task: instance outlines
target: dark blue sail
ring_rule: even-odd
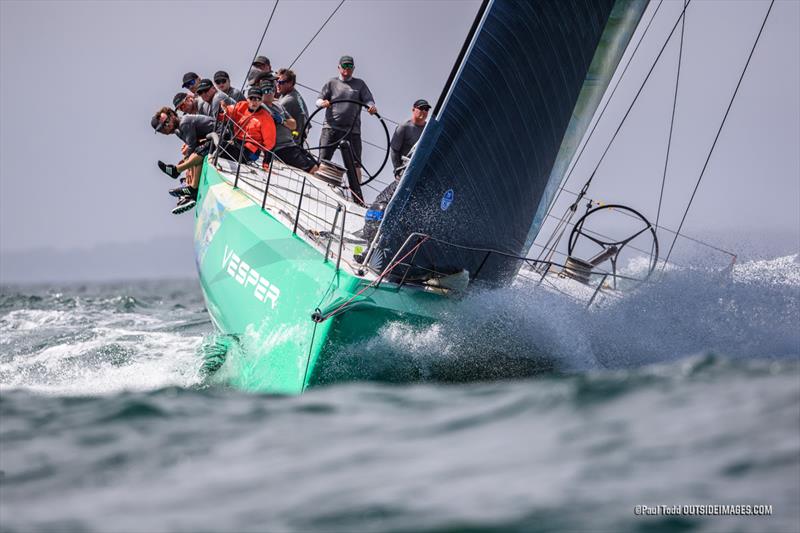
[[[542,217],[622,55],[646,5],[646,0],[550,0],[530,1],[494,0],[484,3],[451,77],[417,146],[407,170],[387,210],[374,247],[377,254],[387,259],[402,251],[410,234],[419,233],[433,237],[414,253],[414,276],[425,277],[427,273],[448,274],[466,270],[474,277],[493,282],[504,282],[515,276],[520,264],[504,255],[525,255],[540,226]]]

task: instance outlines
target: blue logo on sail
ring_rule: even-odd
[[[441,210],[445,211],[449,208],[453,201],[454,197],[454,193],[452,189],[448,189],[443,196],[440,204]]]

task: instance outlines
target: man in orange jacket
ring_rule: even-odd
[[[242,151],[242,161],[257,161],[261,152],[271,151],[275,145],[276,129],[274,121],[270,113],[261,105],[263,93],[260,88],[252,87],[248,90],[247,100],[234,105],[222,106],[222,111],[225,117],[231,121],[234,133],[234,139],[223,144],[220,154],[221,157],[231,160],[238,160],[240,151]]]

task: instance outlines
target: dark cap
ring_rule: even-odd
[[[274,73],[270,71],[262,71],[254,74],[251,78],[251,85],[258,85],[265,81],[273,81],[277,78]]]
[[[255,84],[264,93],[273,93],[275,88],[275,84],[274,79],[266,78]]]
[[[213,79],[216,83],[220,80],[229,80],[230,78],[227,72],[223,71],[218,71],[214,73]]]
[[[157,115],[152,117],[151,121],[151,125],[155,131],[155,134],[159,132],[163,129],[167,122],[167,120],[163,121],[164,122],[160,121],[160,114]]]
[[[348,55],[345,55],[340,57],[339,61],[339,65],[346,64],[353,64],[354,66],[354,61],[353,57]]]
[[[271,66],[271,63],[269,59],[265,56],[257,56],[254,60],[252,64],[254,65],[258,64],[269,65]]]
[[[187,72],[187,73],[183,75],[182,87],[187,88],[187,84],[193,80],[194,80],[200,77],[195,73],[193,72]]]
[[[256,96],[260,98],[263,96],[263,91],[258,87],[250,87],[247,92],[247,97]]]
[[[173,101],[173,105],[176,110],[184,101],[187,97],[189,93],[183,92],[179,92],[174,96]]]
[[[414,108],[418,108],[423,110],[427,110],[431,108],[432,106],[424,99],[419,99],[414,102],[413,106]]]
[[[208,90],[214,87],[213,82],[209,79],[202,79],[197,86],[195,92],[199,94],[200,93]]]

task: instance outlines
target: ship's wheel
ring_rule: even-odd
[[[384,133],[386,146],[384,156],[382,162],[376,171],[371,173],[361,162],[354,150],[339,146],[342,142],[352,131],[356,124],[356,120],[352,123],[347,131],[337,136],[336,140],[329,144],[308,148],[309,151],[317,150],[317,165],[321,160],[320,154],[322,149],[336,146],[348,151],[351,158],[361,167],[367,178],[360,181],[360,185],[365,185],[374,180],[380,173],[386,165],[388,161],[390,150],[390,138],[388,128],[384,120],[378,112],[373,115],[380,123]],[[312,120],[319,112],[328,108],[319,107],[307,119],[306,126],[300,137],[300,145],[302,146],[312,125]],[[359,101],[350,99],[337,99],[330,101],[331,106],[339,104],[356,104],[363,108],[368,109],[368,105]],[[347,155],[343,154],[343,158],[347,159]]]
[[[578,263],[589,270],[608,261],[611,265],[610,274],[613,278],[614,287],[617,288],[617,277],[628,279],[628,277],[620,276],[617,271],[617,264],[622,253],[628,248],[642,256],[648,256],[647,265],[644,276],[637,280],[642,281],[647,280],[655,270],[659,256],[659,247],[655,228],[644,215],[629,207],[615,204],[608,204],[588,210],[575,224],[570,234],[568,242],[568,254],[570,259]],[[618,239],[600,234],[587,228],[586,223],[590,218],[597,219],[611,212],[627,215],[637,227],[632,231],[627,229],[622,232],[624,237]],[[580,259],[573,257],[579,244],[586,241],[591,244],[587,249],[600,248],[598,252],[589,259]],[[580,244],[582,250],[586,252],[587,248]]]

